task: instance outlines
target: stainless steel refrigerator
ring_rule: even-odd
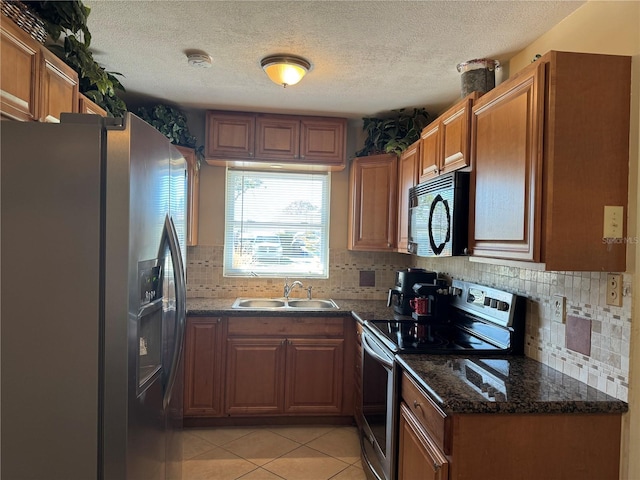
[[[4,121],[0,124],[1,146],[1,263],[0,336],[1,386],[0,475],[2,479],[72,480],[105,479],[130,480],[181,479],[182,349],[185,321],[186,169],[184,159],[163,135],[131,113],[121,119],[65,114],[60,124],[28,123]]]

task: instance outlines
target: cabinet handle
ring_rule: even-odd
[[[413,404],[414,408],[421,408],[421,404],[416,400],[414,400]]]

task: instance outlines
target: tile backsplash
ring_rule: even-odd
[[[330,274],[328,279],[304,281],[313,287],[314,297],[329,297],[337,300],[354,298],[384,300],[395,281],[395,271],[411,265],[433,270],[452,278],[470,281],[514,292],[528,298],[525,347],[526,355],[565,373],[624,401],[628,399],[629,358],[631,327],[631,294],[633,275],[624,274],[623,279],[625,294],[621,308],[606,305],[606,272],[544,272],[530,269],[471,262],[464,257],[428,259],[393,253],[358,252],[332,249],[330,253]],[[187,294],[188,298],[232,298],[244,296],[282,296],[283,279],[237,278],[225,278],[222,274],[223,247],[219,246],[188,247]],[[588,319],[591,323],[591,347],[589,356],[566,348],[566,324],[553,321],[552,310],[554,294],[566,297],[566,315]],[[366,272],[367,282],[362,282],[361,272]]]

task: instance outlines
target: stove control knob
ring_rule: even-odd
[[[454,287],[449,287],[449,291],[450,295],[455,296],[459,296],[462,294],[462,290],[460,288]]]
[[[485,297],[484,300],[484,304],[485,306],[489,306],[490,305],[490,301],[493,300],[489,297]]]
[[[508,311],[509,309],[509,304],[506,302],[502,301],[498,301],[497,305],[497,309],[500,311]]]
[[[497,308],[498,303],[497,299],[491,299],[490,304],[490,308]]]

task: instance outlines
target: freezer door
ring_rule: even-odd
[[[171,232],[171,166],[174,149],[165,137],[152,127],[129,113],[125,118],[123,129],[115,129],[107,132],[106,203],[106,241],[105,264],[106,273],[105,332],[105,479],[150,480],[164,480],[169,473],[167,454],[181,447],[180,436],[168,431],[168,404],[183,393],[170,386],[176,384],[175,350],[181,347],[180,324],[182,317],[176,313],[185,308],[175,284],[184,282],[183,264],[176,232]],[[181,406],[179,416],[173,423],[181,423]]]

